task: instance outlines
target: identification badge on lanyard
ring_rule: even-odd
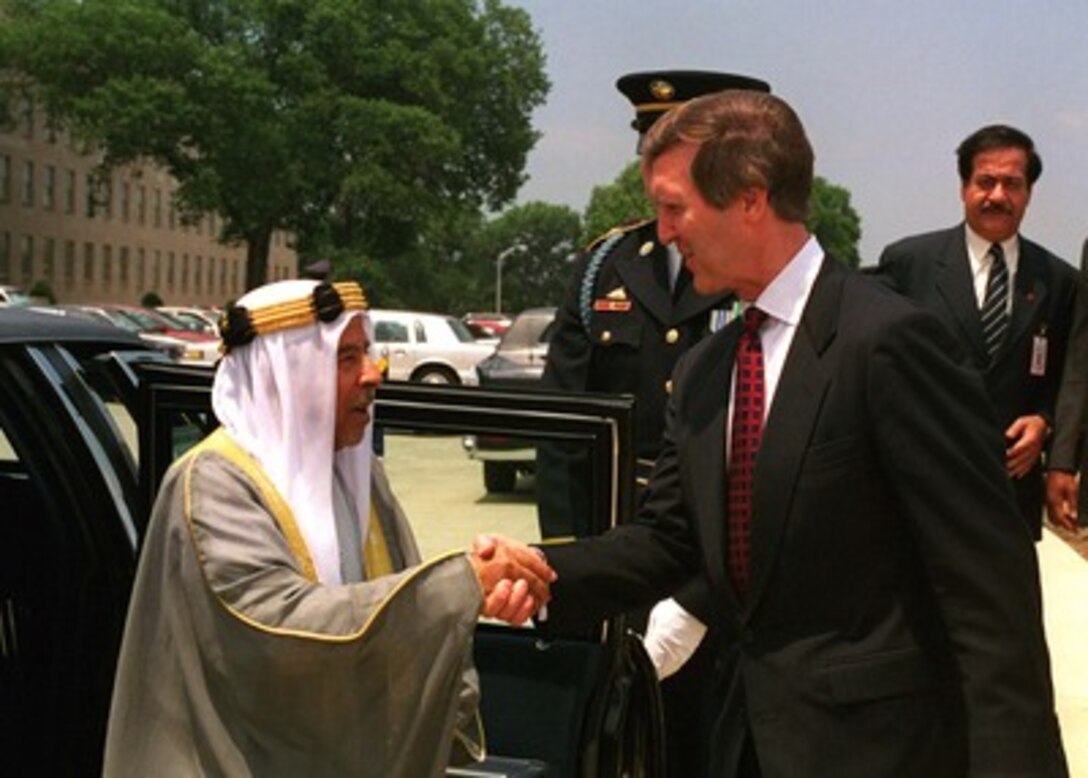
[[[1031,376],[1038,377],[1044,376],[1046,372],[1048,341],[1045,331],[1033,337],[1030,367],[1029,371]]]

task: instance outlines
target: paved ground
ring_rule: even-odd
[[[1040,563],[1044,604],[1044,617],[1050,651],[1058,712],[1071,776],[1075,778],[1088,778],[1088,561],[1079,554],[1076,548],[1047,530],[1037,547]]]

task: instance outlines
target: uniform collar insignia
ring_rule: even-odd
[[[605,298],[609,300],[627,300],[627,294],[623,285],[612,290],[606,294]]]
[[[639,250],[639,254],[644,257],[648,255],[653,251],[655,247],[655,243],[652,241],[647,241],[642,244]]]

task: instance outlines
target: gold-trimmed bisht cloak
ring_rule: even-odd
[[[482,594],[470,563],[462,552],[421,563],[416,544],[376,457],[372,473],[372,511],[396,572],[359,583],[329,586],[318,583],[288,508],[254,461],[220,430],[171,467],[158,496],[138,569],[117,671],[103,768],[105,776],[383,776],[441,776],[450,762],[483,757],[482,732],[477,714],[478,686],[471,647]]]

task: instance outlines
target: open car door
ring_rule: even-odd
[[[542,542],[532,461],[536,448],[557,445],[578,451],[588,470],[590,516],[576,534],[601,533],[631,514],[634,491],[633,406],[631,399],[386,382],[378,391],[374,437],[393,490],[404,509],[425,559],[452,549],[467,549],[475,535],[490,531],[534,543]],[[488,757],[483,763],[449,769],[450,776],[655,776],[663,773],[662,725],[657,682],[640,640],[626,629],[623,617],[605,621],[587,633],[547,639],[531,625],[511,626],[482,619],[477,628],[475,652],[482,690],[481,710]],[[141,430],[141,491],[150,500],[170,463],[216,426],[210,407],[210,371],[176,365],[142,365],[146,424]],[[521,447],[528,465],[522,468],[512,490],[499,494],[488,492],[481,476],[482,463],[471,456],[476,440],[503,438],[508,449]]]

